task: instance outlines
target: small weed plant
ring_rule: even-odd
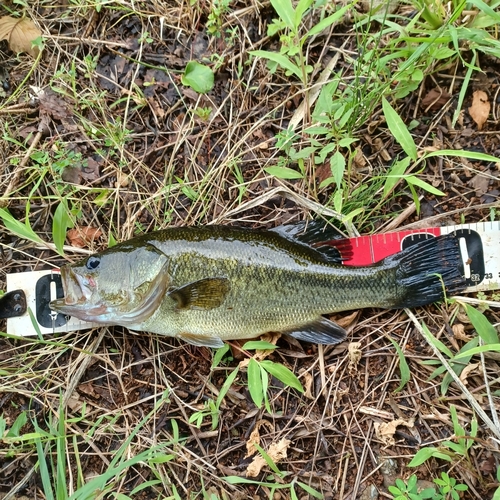
[[[446,472],[442,472],[440,478],[435,478],[433,481],[437,487],[431,487],[420,489],[418,487],[418,480],[416,475],[412,475],[406,483],[400,479],[396,479],[395,485],[387,487],[389,491],[393,496],[393,500],[424,500],[428,499],[437,500],[458,500],[461,498],[460,494],[468,490],[468,486],[457,482],[454,478],[450,477]]]

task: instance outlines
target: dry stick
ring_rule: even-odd
[[[483,372],[486,390],[491,413],[493,418],[493,420],[498,429],[500,429],[500,423],[498,415],[492,397],[490,385],[488,382],[488,378],[485,363],[485,353],[480,353],[481,365]],[[480,345],[484,345],[481,338]]]
[[[6,190],[0,199],[0,207],[3,208],[8,205],[8,198],[11,192],[14,191],[16,185],[19,179],[22,170],[27,164],[31,154],[38,144],[42,136],[42,132],[38,132],[34,138],[32,143],[26,152],[23,158],[17,167],[8,186],[7,186]]]
[[[76,361],[81,358],[81,364],[70,379],[68,386],[63,396],[62,403],[63,407],[66,407],[69,400],[76,388],[89,365],[93,357],[88,353],[92,354],[96,352],[102,341],[107,330],[106,328],[100,328],[100,333],[91,346],[83,352],[80,352]],[[4,496],[2,500],[15,500],[17,492],[24,488],[26,484],[30,481],[36,471],[36,466],[33,466],[26,474],[21,481],[14,486],[11,491]],[[57,413],[54,417],[54,426],[57,426],[58,420]],[[47,454],[49,450],[49,444],[48,442],[43,452]]]
[[[344,223],[347,229],[349,236],[359,236],[359,234],[349,219],[343,215],[337,212],[327,208],[320,204],[312,200],[306,198],[292,191],[284,186],[279,186],[256,198],[242,204],[238,207],[228,212],[224,216],[224,218],[228,218],[242,212],[261,205],[276,196],[282,196],[291,200],[299,205],[319,214],[319,215],[333,217]],[[214,223],[218,220],[216,219]]]
[[[403,230],[415,228],[429,227],[429,224],[436,222],[444,218],[448,218],[452,215],[457,214],[462,214],[468,212],[472,210],[476,211],[484,209],[496,208],[500,208],[500,202],[491,202],[493,203],[481,204],[457,209],[448,211],[442,214],[438,214],[434,216],[428,217],[426,219],[415,222],[402,227],[399,229]]]
[[[500,427],[497,427],[481,407],[467,388],[462,382],[457,374],[453,370],[448,362],[439,350],[431,341],[416,317],[407,307],[405,311],[412,321],[419,332],[425,339],[435,354],[439,359],[450,375],[461,390],[463,394],[471,405],[474,410],[480,417],[486,425],[492,432],[497,439],[500,440]]]

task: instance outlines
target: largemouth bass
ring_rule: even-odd
[[[318,230],[318,223],[304,230],[304,224],[282,226],[274,230],[253,230],[220,226],[172,228],[140,236],[93,255],[74,265],[62,266],[61,271],[65,297],[50,303],[54,310],[91,322],[112,325],[121,325],[136,331],[145,331],[179,338],[196,345],[221,347],[224,340],[254,338],[266,332],[281,332],[309,342],[335,344],[345,339],[346,331],[322,315],[335,312],[368,307],[387,308],[415,307],[443,299],[444,292],[455,293],[465,288],[462,263],[457,238],[452,234],[423,241],[370,266],[360,267],[343,266],[336,247],[323,244],[333,235]]]

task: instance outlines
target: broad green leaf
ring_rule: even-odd
[[[302,21],[304,14],[307,10],[312,4],[314,0],[299,0],[296,7],[294,15],[294,30],[296,31],[300,25]]]
[[[203,94],[208,92],[214,87],[214,74],[210,68],[195,61],[190,61],[186,66],[184,73],[181,77],[181,81],[183,85],[190,87],[197,92]]]
[[[330,26],[330,25],[339,20],[353,7],[353,3],[349,3],[334,13],[320,21],[316,25],[311,28],[306,35],[306,37],[310,37],[319,33]]]
[[[259,408],[261,408],[264,396],[263,392],[262,379],[262,372],[261,368],[259,364],[255,359],[251,358],[249,362],[247,370],[248,386],[249,391],[253,401],[255,405]]]
[[[427,158],[439,156],[457,157],[459,158],[463,157],[464,158],[482,161],[489,162],[496,162],[500,161],[500,158],[495,157],[484,153],[471,151],[461,150],[441,150],[439,151],[433,151],[425,154],[423,158]]]
[[[12,438],[15,437],[19,437],[20,435],[21,428],[26,424],[28,419],[27,416],[26,412],[21,412],[18,416],[10,428],[6,435],[6,437]]]
[[[498,344],[499,342],[498,334],[495,328],[489,321],[484,314],[468,304],[465,304],[466,311],[467,315],[471,321],[478,334],[484,342],[486,344]]]
[[[323,499],[324,498],[323,494],[322,494],[308,485],[302,482],[298,481],[295,483],[298,485],[308,493],[315,498],[319,499]]]
[[[395,139],[401,146],[405,152],[412,160],[417,161],[417,149],[412,137],[403,121],[385,98],[383,98],[382,101],[383,112],[388,126]]]
[[[281,472],[273,460],[263,448],[257,443],[253,443],[255,447],[262,456],[266,462],[269,467],[277,474],[281,474]]]
[[[344,156],[338,151],[331,156],[330,161],[330,166],[332,173],[334,179],[337,186],[341,186],[345,169],[346,164]]]
[[[0,217],[2,220],[6,229],[10,232],[23,239],[31,241],[38,244],[44,244],[43,240],[35,233],[29,225],[28,218],[25,224],[15,219],[6,209],[0,208]]]
[[[421,188],[428,192],[437,196],[445,196],[445,193],[432,186],[432,185],[413,175],[412,175],[405,177],[406,182],[409,184],[420,187]]]
[[[472,355],[469,354],[469,351],[477,346],[479,342],[479,338],[475,337],[464,345],[462,347],[458,353],[466,353],[465,357],[458,361],[450,360],[449,364],[455,374],[459,376],[472,358]],[[444,397],[450,385],[453,381],[453,378],[450,373],[446,373],[443,379],[441,386],[441,393]],[[443,365],[442,368],[441,373],[447,370]],[[441,370],[437,369],[433,374],[438,372]]]
[[[291,62],[286,56],[273,52],[261,50],[257,50],[255,51],[250,51],[249,54],[253,56],[258,57],[264,58],[272,61],[276,63],[296,76],[301,80],[303,76],[301,71],[299,67]]]
[[[431,333],[425,324],[421,324],[426,338],[428,342],[429,342],[440,351],[445,354],[450,358],[452,358],[455,356],[453,354],[448,347],[447,347],[438,339]]]
[[[392,343],[398,354],[400,371],[401,375],[401,382],[398,388],[393,392],[400,392],[410,380],[411,376],[409,367],[403,352],[401,348],[393,338],[389,337],[389,339]]]
[[[74,226],[73,221],[69,214],[69,208],[65,199],[60,202],[55,211],[52,226],[52,234],[54,243],[57,251],[60,255],[64,255],[64,245],[68,228],[72,228]]]
[[[416,467],[422,464],[430,458],[432,457],[439,458],[444,460],[451,461],[451,457],[448,455],[442,452],[438,449],[434,447],[426,447],[419,450],[413,458],[408,465],[408,467]]]
[[[391,192],[395,185],[399,182],[409,166],[411,161],[410,157],[406,157],[401,160],[395,162],[391,168],[389,172],[385,177],[383,196],[384,198]]]
[[[471,349],[465,353],[461,353],[456,355],[454,359],[456,360],[464,358],[468,356],[472,356],[478,354],[486,352],[500,352],[500,343],[496,343],[494,344],[490,344],[481,346]]]
[[[229,351],[230,347],[227,343],[222,347],[217,349],[213,357],[212,364],[212,368],[217,367],[224,356],[228,351]]]
[[[269,360],[265,360],[261,362],[261,366],[268,372],[286,385],[295,389],[301,392],[305,392],[298,378],[288,368],[281,364],[273,362]]]
[[[271,4],[278,15],[290,30],[295,31],[295,11],[292,5],[291,0],[271,0]]]
[[[247,350],[254,350],[258,349],[263,350],[274,350],[278,347],[277,346],[269,342],[263,341],[250,341],[245,343],[242,347],[242,349]]]
[[[271,167],[268,167],[264,169],[267,173],[281,179],[289,179],[287,180],[296,179],[302,179],[304,175],[299,172],[288,167],[275,166]]]
[[[224,398],[229,390],[237,375],[239,371],[239,367],[236,367],[230,374],[225,381],[222,387],[219,392],[216,403],[216,407],[219,408]]]

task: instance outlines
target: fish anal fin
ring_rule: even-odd
[[[188,284],[181,287],[173,288],[168,291],[168,295],[177,302],[177,309],[192,309],[207,310],[219,307],[225,299],[230,289],[230,281],[226,278],[206,278]]]
[[[312,322],[297,328],[282,332],[300,340],[318,344],[332,345],[340,343],[346,339],[346,331],[341,327],[332,321],[324,317],[320,317]]]
[[[176,337],[192,345],[203,347],[219,348],[224,346],[224,342],[218,337],[212,337],[203,335],[188,333],[180,333]]]

